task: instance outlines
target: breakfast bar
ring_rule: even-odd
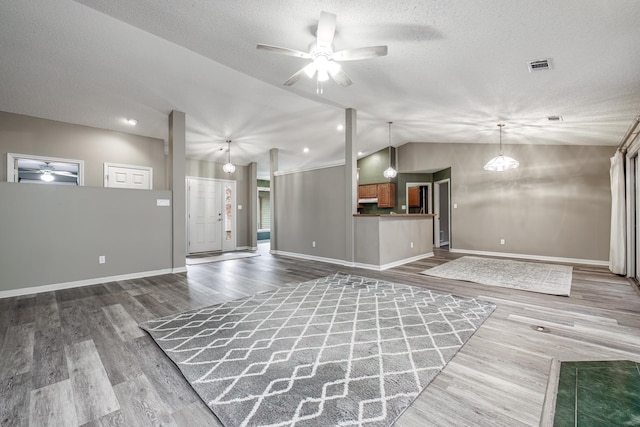
[[[354,214],[355,254],[355,260],[356,266],[373,269],[383,270],[427,257],[433,256],[433,220],[434,214]]]

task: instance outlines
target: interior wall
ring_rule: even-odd
[[[239,208],[241,205],[243,209],[236,209],[237,218],[236,223],[237,232],[236,243],[237,247],[251,247],[250,230],[251,228],[249,222],[250,215],[249,208],[250,206],[249,197],[257,197],[257,194],[253,194],[250,190],[255,183],[251,181],[248,166],[236,165],[236,172],[229,174],[223,171],[223,164],[213,162],[191,159],[186,159],[185,176],[236,181],[236,202]]]
[[[152,271],[171,269],[171,207],[157,207],[157,199],[171,199],[171,191],[149,191],[69,186],[51,186],[0,182],[0,254],[0,291],[55,284]],[[99,256],[106,256],[106,263],[98,264]]]
[[[345,166],[336,166],[327,168],[281,175],[277,175],[272,183],[278,196],[275,201],[277,214],[276,221],[277,239],[278,245],[277,250],[281,251],[346,261],[345,237],[347,220],[353,221],[353,218],[345,218],[346,202]],[[311,246],[314,240],[317,247]]]
[[[164,144],[163,140],[84,126],[43,119],[0,111],[0,152],[2,156],[0,163],[0,180],[7,181],[6,160],[6,153],[14,153],[83,160],[85,176],[84,186],[104,187],[104,162],[116,163],[149,167],[153,167],[153,190],[163,190],[168,189],[165,178],[166,170]]]
[[[395,182],[395,179],[388,179],[384,177],[383,173],[389,166],[389,148],[387,147],[357,160],[357,166],[360,170],[358,180],[358,185],[388,182]],[[396,154],[396,148],[391,146],[391,153],[392,159]]]
[[[519,168],[501,173],[484,171],[483,165],[497,154],[495,145],[468,144],[409,143],[399,148],[399,172],[414,172],[424,170],[436,170],[451,167],[451,205],[458,204],[451,212],[451,247],[456,249],[606,261],[609,256],[610,211],[611,201],[609,178],[609,159],[616,147],[597,146],[507,145],[503,151],[520,162]],[[505,245],[500,245],[500,239],[505,239]]]

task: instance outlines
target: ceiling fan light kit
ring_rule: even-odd
[[[49,170],[44,170],[40,178],[42,180],[46,182],[50,182],[54,180],[55,178]]]
[[[313,60],[295,73],[284,83],[285,87],[295,84],[304,75],[310,78],[316,77],[316,93],[323,94],[323,83],[331,79],[343,87],[349,86],[353,83],[351,79],[342,69],[341,65],[335,61],[345,61],[366,59],[386,55],[388,50],[387,46],[374,46],[350,49],[334,52],[333,47],[337,18],[335,14],[322,11],[318,23],[316,34],[316,41],[309,45],[309,52],[304,52],[293,49],[261,44],[257,44],[257,49],[294,57]]]
[[[500,172],[508,170],[517,168],[519,166],[519,162],[513,158],[508,156],[503,155],[502,148],[502,128],[506,125],[502,124],[498,124],[500,132],[500,148],[499,155],[493,158],[485,164],[484,169],[488,171]]]

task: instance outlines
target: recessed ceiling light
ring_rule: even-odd
[[[303,152],[308,153],[309,152],[309,148],[305,147],[303,150]]]
[[[139,122],[135,119],[130,118],[126,118],[125,121],[128,124],[134,126]]]
[[[338,131],[342,131],[344,128],[345,127],[341,124],[339,124],[338,126],[337,124],[337,129]]]

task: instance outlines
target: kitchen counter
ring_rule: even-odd
[[[426,257],[433,256],[433,220],[434,214],[354,214],[354,233],[355,237],[354,252],[356,266],[372,269],[382,270],[418,260]]]

